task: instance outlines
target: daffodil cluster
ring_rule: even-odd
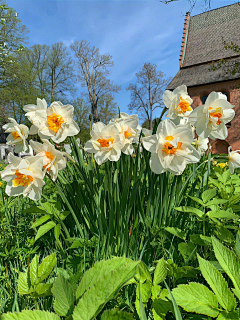
[[[73,114],[74,108],[70,105],[64,105],[59,102],[53,102],[48,109],[45,99],[37,99],[37,105],[27,105],[23,108],[26,113],[25,116],[31,121],[32,125],[29,131],[27,126],[18,123],[13,119],[9,117],[9,122],[4,126],[5,132],[9,134],[7,138],[7,144],[15,147],[15,153],[26,152],[30,149],[27,142],[28,134],[38,134],[42,141],[42,143],[30,140],[30,145],[35,152],[35,156],[27,156],[23,158],[17,157],[9,152],[8,159],[9,164],[1,173],[1,179],[7,182],[6,193],[10,196],[17,196],[21,194],[35,200],[40,200],[44,183],[43,178],[47,172],[54,182],[57,178],[59,170],[63,170],[66,166],[68,154],[60,151],[55,148],[54,143],[58,143],[63,141],[69,136],[76,135],[79,131],[79,127],[73,119]]]

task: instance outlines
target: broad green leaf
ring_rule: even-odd
[[[23,312],[17,313],[10,313],[2,314],[0,319],[3,320],[60,320],[60,317],[57,315],[53,313],[45,311],[33,310],[34,311],[26,310],[21,311]]]
[[[219,210],[217,211],[209,211],[207,214],[209,218],[230,219],[239,219],[239,216],[232,213],[228,211]]]
[[[196,244],[204,246],[209,245],[211,245],[211,238],[209,237],[204,236],[201,234],[194,234],[190,236],[190,241]]]
[[[211,200],[207,203],[204,205],[207,207],[214,205],[216,205],[223,204],[228,202],[228,200],[224,199],[214,199],[212,200]]]
[[[220,304],[224,309],[228,311],[232,311],[236,306],[236,302],[235,298],[233,294],[229,288],[227,283],[220,272],[216,269],[214,267],[210,262],[205,260],[198,255],[198,259],[201,272],[202,272],[203,276],[215,294]]]
[[[133,316],[132,314],[117,310],[118,309],[114,309],[112,310],[108,310],[102,313],[101,320],[134,320]]]
[[[128,263],[112,271],[106,272],[108,273],[103,273],[101,277],[98,274],[98,282],[95,278],[95,284],[87,290],[79,301],[73,313],[73,320],[90,320],[96,317],[102,309],[107,302],[115,297],[118,293],[121,288],[132,278],[136,275],[138,265],[140,261]]]
[[[222,176],[222,180],[225,185],[228,181],[229,182],[231,176],[230,171],[231,170],[227,170],[223,172]]]
[[[157,285],[153,285],[151,291],[152,291],[152,295],[151,297],[153,301],[157,298],[159,297],[161,290],[161,286]]]
[[[179,252],[181,253],[183,257],[185,262],[192,258],[196,257],[195,250],[196,252],[196,246],[191,242],[187,242],[189,243],[181,242],[183,243],[179,243],[178,248]]]
[[[52,271],[56,264],[57,264],[56,253],[52,253],[54,254],[48,256],[44,258],[41,264],[39,265],[38,270],[38,280],[37,278],[36,284],[40,283],[41,282],[47,278]]]
[[[178,211],[187,213],[191,213],[196,215],[200,218],[205,214],[200,210],[196,208],[187,206],[182,206],[180,207],[175,207],[174,209]]]
[[[38,275],[38,271],[39,257],[36,255],[35,255],[30,264],[30,273],[31,285],[33,286],[37,280]]]
[[[224,242],[228,245],[233,244],[231,243],[235,242],[235,239],[233,235],[225,226],[221,225],[222,226],[216,226],[215,233],[220,240]]]
[[[37,232],[37,234],[35,238],[35,242],[37,240],[53,228],[56,224],[55,222],[51,221],[49,222],[48,222],[40,227]]]
[[[140,317],[140,305],[139,288],[139,284],[140,286],[141,297],[144,309],[148,301],[151,296],[151,287],[152,283],[148,281],[147,281],[144,283],[139,282],[136,289],[136,309]]]
[[[204,203],[206,203],[210,200],[216,196],[216,195],[217,190],[215,189],[208,189],[210,190],[205,190],[202,194],[202,199]]]
[[[23,273],[21,273],[23,272],[19,273],[18,284],[18,291],[20,295],[28,294],[30,286],[28,278],[28,276],[27,272]]]
[[[164,259],[165,258],[161,258],[158,262],[154,273],[154,277],[153,284],[156,285],[157,285],[164,281],[167,275],[167,268],[166,263]]]
[[[171,301],[166,300],[159,298],[157,299],[155,299],[153,303],[153,309],[160,318],[163,318],[167,313],[167,312],[171,311],[173,314],[174,312],[173,306]]]
[[[42,207],[38,206],[33,206],[35,207],[31,207],[26,209],[21,213],[37,213],[46,214],[46,212]]]
[[[59,216],[59,217],[62,221],[66,219],[65,218],[70,214],[70,211],[66,211],[62,212]]]
[[[215,255],[218,261],[228,276],[229,276],[233,283],[235,288],[234,293],[238,296],[236,297],[240,298],[240,274],[239,269],[240,271],[240,265],[239,260],[233,251],[232,251],[223,245],[214,237],[212,237],[212,241]]]
[[[182,267],[177,267],[174,271],[173,276],[175,277],[175,281],[176,280],[180,279],[184,277],[191,277],[196,278],[197,276],[197,275],[200,271],[194,268],[195,267],[188,266],[184,266]]]
[[[140,305],[139,307],[140,311],[139,309],[139,314],[140,320],[147,320],[146,314],[145,312],[144,305],[142,301],[141,293],[140,286],[139,288],[139,292],[138,290],[139,294],[139,301]]]
[[[44,215],[44,216],[40,218],[35,222],[32,224],[31,228],[35,228],[44,223],[50,219],[50,216],[48,215]]]
[[[54,309],[57,314],[61,316],[67,316],[71,315],[74,307],[74,301],[75,301],[73,289],[72,288],[68,281],[61,275],[59,275],[53,285],[52,289],[52,293],[55,298],[54,305]]]
[[[62,225],[58,224],[54,227],[54,235],[56,240],[59,240],[59,238],[61,230],[61,226]]]
[[[139,281],[143,283],[144,282],[147,280],[147,281],[152,282],[152,280],[151,275],[147,266],[144,262],[141,261],[138,267],[138,272],[136,276],[135,275],[135,279],[137,279]]]
[[[90,288],[104,275],[118,268],[128,264],[128,263],[132,263],[132,260],[123,257],[117,258],[119,257],[114,257],[114,258],[107,260],[103,260],[96,263],[94,265],[91,269],[87,270],[82,279],[77,289],[76,294],[76,298],[77,300]]]
[[[40,283],[36,286],[35,290],[38,296],[46,296],[51,295],[51,293],[52,283]]]
[[[217,319],[218,320],[239,320],[239,316],[237,312],[231,311],[233,312],[228,313],[225,311],[224,311],[220,313]]]
[[[181,229],[173,227],[165,227],[165,230],[170,233],[184,240],[186,239],[186,235],[185,235],[184,231],[181,230]]]
[[[218,301],[215,295],[205,286],[199,283],[192,282],[186,285],[180,285],[176,288],[172,290],[172,293],[178,305],[179,305],[185,310],[189,312],[194,312],[206,315],[213,317],[217,317],[219,312],[218,310]]]
[[[190,196],[188,197],[190,198],[194,201],[201,205],[202,206],[204,206],[204,204],[202,200],[196,197]]]

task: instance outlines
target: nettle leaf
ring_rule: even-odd
[[[239,273],[240,267],[240,262],[235,253],[223,245],[214,237],[212,237],[212,241],[215,255],[218,261],[228,276],[229,276],[233,283],[235,288],[234,292],[239,299],[240,299],[240,271]]]
[[[129,280],[135,276],[137,272],[137,268],[139,264],[139,261],[133,261],[130,263],[128,263],[118,268],[105,274],[103,273],[101,277],[98,275],[98,282],[95,278],[95,284],[87,290],[79,301],[73,313],[73,320],[90,320],[96,317],[100,312],[106,303],[112,299],[115,298],[119,291]]]
[[[209,237],[204,236],[201,234],[194,234],[190,236],[190,241],[196,244],[204,246],[209,245],[211,245],[211,238]]]
[[[153,301],[157,298],[159,297],[161,290],[161,286],[159,285],[153,285],[151,289],[152,293],[151,297]]]
[[[21,272],[20,274],[19,272],[18,285],[18,291],[20,295],[28,294],[30,287],[30,285],[28,277],[28,273],[26,271],[25,273]]]
[[[189,198],[190,198],[194,201],[201,205],[202,206],[204,206],[204,202],[200,199],[196,197],[192,196],[189,196]]]
[[[103,260],[96,263],[94,265],[92,268],[86,271],[77,289],[76,294],[76,298],[77,300],[82,297],[85,292],[86,291],[94,285],[103,275],[107,274],[112,271],[125,265],[132,262],[132,260],[122,257],[114,257],[114,258],[107,260]]]
[[[202,217],[204,214],[202,211],[196,208],[188,206],[182,206],[180,207],[175,207],[174,209],[178,211],[188,213],[195,214],[197,217],[202,218]]]
[[[239,230],[236,237],[235,250],[238,257],[239,259],[240,257],[240,241]]]
[[[209,211],[207,214],[209,218],[230,219],[239,219],[239,216],[232,213],[228,211],[220,210],[216,211]]]
[[[180,279],[184,277],[191,277],[196,278],[198,273],[201,272],[193,267],[189,266],[182,266],[184,267],[179,267],[174,270],[174,274],[173,274],[176,280]]]
[[[34,310],[32,311],[28,310],[24,310],[20,313],[12,313],[2,314],[1,316],[1,320],[60,320],[60,317],[57,315],[53,313],[45,311]]]
[[[228,313],[225,311],[224,311],[220,313],[217,319],[218,320],[239,320],[239,316],[237,312],[231,311],[233,312]]]
[[[224,199],[215,199],[211,200],[207,203],[204,205],[207,207],[215,205],[224,204],[228,202],[228,200]]]
[[[72,287],[66,279],[61,275],[59,275],[53,285],[52,290],[52,294],[53,294],[55,298],[54,305],[54,309],[57,314],[61,316],[68,316],[73,313],[72,312],[74,307],[75,298],[74,297],[74,292]]]
[[[48,222],[40,227],[37,232],[37,234],[35,238],[35,242],[37,240],[53,228],[55,227],[56,223],[52,221]]]
[[[39,257],[36,255],[35,255],[30,264],[30,273],[31,285],[34,285],[37,280],[38,275],[38,271]]]
[[[50,219],[50,216],[48,215],[44,215],[44,216],[40,218],[35,222],[32,224],[31,228],[35,228],[44,223]]]
[[[173,227],[166,227],[165,230],[170,233],[184,240],[186,239],[186,234],[181,229]]]
[[[38,296],[44,296],[51,295],[51,293],[52,283],[41,283],[37,285],[35,289],[36,292]]]
[[[164,258],[161,258],[158,262],[154,273],[154,277],[153,284],[156,285],[157,285],[164,281],[167,275],[167,266],[165,261]]]
[[[118,309],[114,309],[112,310],[108,310],[102,313],[101,320],[134,320],[133,316],[132,314],[117,310]]]
[[[171,301],[159,298],[160,299],[155,299],[153,303],[153,309],[159,317],[164,317],[170,310],[174,315],[174,311],[173,306]]]
[[[172,293],[178,305],[179,305],[185,310],[189,312],[193,312],[206,315],[212,317],[217,317],[219,312],[217,309],[218,307],[218,301],[215,295],[205,286],[199,283],[192,282],[186,285],[180,285],[176,288],[172,290]]]
[[[44,258],[41,264],[39,265],[38,270],[38,278],[36,282],[36,284],[40,283],[41,282],[47,278],[50,274],[57,263],[56,254],[57,253],[53,253],[53,254],[48,256]]]
[[[196,256],[195,252],[196,250],[196,246],[191,242],[187,243],[183,242],[181,243],[179,243],[178,248],[179,252],[181,253],[183,257],[185,262],[192,258],[195,258]]]
[[[204,203],[208,203],[207,202],[215,197],[217,192],[217,189],[208,189],[210,190],[205,190],[202,194],[202,199]]]
[[[151,284],[152,280],[151,275],[149,271],[148,267],[145,263],[141,261],[138,267],[138,271],[136,277],[135,275],[135,279],[136,279],[142,283],[146,281],[146,280],[150,282]]]
[[[198,259],[201,272],[202,272],[203,276],[215,294],[220,304],[224,309],[228,311],[232,311],[236,306],[236,302],[235,298],[233,294],[229,288],[227,283],[220,272],[216,269],[214,267],[210,262],[205,260],[198,255]]]

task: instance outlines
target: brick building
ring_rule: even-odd
[[[228,126],[228,137],[226,141],[216,140],[212,143],[213,153],[226,153],[229,143],[233,148],[233,150],[240,149],[240,73],[225,72],[229,65],[231,69],[236,63],[240,65],[240,54],[230,49],[224,49],[224,40],[228,43],[232,42],[240,46],[240,3],[231,5],[212,10],[192,17],[187,13],[185,17],[180,57],[179,61],[180,69],[169,85],[167,89],[172,90],[184,83],[188,88],[188,92],[193,100],[193,108],[194,108],[204,103],[209,93],[213,91],[219,91],[226,94],[229,102],[233,104],[236,115]],[[214,61],[218,61],[220,59],[225,59],[225,64],[220,68],[214,71],[212,67]]]

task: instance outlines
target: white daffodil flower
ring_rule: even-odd
[[[31,104],[25,105],[22,109],[26,112],[28,112],[24,115],[27,116],[32,125],[29,132],[30,135],[33,135],[38,133],[38,128],[43,121],[45,121],[45,113],[47,109],[47,103],[45,99],[41,99],[37,98],[37,105]],[[43,117],[41,116],[43,113]]]
[[[57,179],[58,172],[59,170],[63,170],[66,166],[66,159],[64,156],[65,153],[63,153],[55,149],[54,145],[53,145],[47,140],[42,140],[44,144],[37,142],[31,140],[30,143],[31,146],[36,153],[36,156],[42,157],[43,159],[43,169],[45,172],[48,171],[53,181]]]
[[[28,197],[33,200],[38,200],[41,198],[42,190],[43,185],[45,184],[43,180],[44,176],[43,167],[43,158],[34,156],[22,158],[16,157],[11,153],[9,153],[8,158],[9,165],[1,172],[1,176],[2,180],[7,181],[6,192],[8,196],[17,196],[23,194],[24,197]]]
[[[159,123],[156,134],[149,137],[143,138],[143,145],[145,149],[151,152],[150,167],[154,173],[159,174],[168,171],[176,175],[181,175],[185,168],[188,163],[195,163],[200,160],[200,156],[198,152],[191,144],[193,142],[193,138],[191,128],[181,126],[177,126],[171,121],[167,119]]]
[[[198,136],[205,138],[209,137],[212,139],[220,139],[224,140],[228,136],[228,132],[227,128],[225,124],[229,122],[233,119],[235,114],[234,109],[233,111],[234,106],[227,101],[227,97],[223,94],[219,92],[211,92],[208,97],[204,105],[202,105],[193,110],[189,118],[190,123],[196,127],[196,132]]]
[[[33,124],[34,127],[29,130],[32,132],[36,132],[37,127],[37,132],[41,139],[49,139],[51,138],[54,142],[59,143],[65,140],[69,136],[73,136],[77,134],[80,130],[76,123],[73,119],[73,114],[74,108],[70,105],[64,105],[60,102],[54,101],[47,110],[46,108],[39,109],[41,108],[28,112],[26,115]]]
[[[135,149],[134,148],[133,143],[138,143],[139,135],[138,130],[139,132],[138,115],[129,115],[125,113],[120,113],[121,118],[116,118],[114,122],[117,126],[119,130],[119,133],[121,137],[123,147],[122,148],[122,152],[127,155],[132,155]]]
[[[29,130],[27,126],[22,124],[18,124],[14,119],[10,118],[7,119],[11,122],[4,125],[3,128],[7,134],[8,132],[9,134],[7,138],[7,144],[12,146],[13,144],[15,147],[15,153],[19,153],[23,151],[25,152],[29,150],[29,148],[26,140],[28,137]]]
[[[203,138],[199,136],[199,137],[194,139],[193,145],[195,146],[197,150],[200,154],[201,155],[203,155],[208,149],[209,139],[207,138]]]
[[[228,149],[228,156],[229,160],[228,162],[230,173],[233,174],[235,169],[240,167],[240,153],[239,155],[240,150],[232,151],[231,150],[231,145]]]
[[[180,121],[181,116],[182,117],[188,117],[191,113],[193,109],[192,109],[191,105],[193,101],[190,97],[187,92],[187,88],[185,85],[181,85],[172,91],[168,90],[165,91],[162,98],[165,105],[165,107],[169,109],[168,113],[165,115],[170,119],[176,121]]]
[[[118,161],[120,157],[121,153],[122,145],[122,140],[120,136],[118,127],[115,123],[111,123],[103,127],[98,131],[96,127],[91,132],[91,140],[87,141],[84,148],[85,151],[91,153],[95,154],[94,157],[97,163],[100,165],[108,160],[113,161]]]

